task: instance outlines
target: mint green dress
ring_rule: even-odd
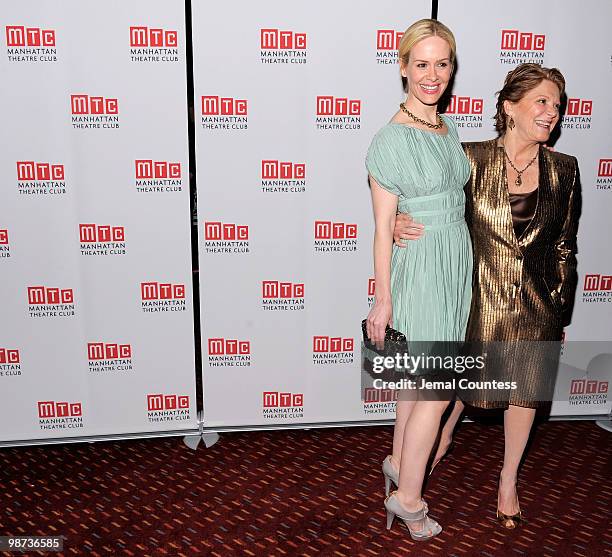
[[[464,341],[470,307],[473,257],[470,236],[464,217],[465,211],[464,186],[469,178],[470,167],[461,145],[453,119],[443,116],[448,128],[446,136],[396,123],[389,123],[376,134],[367,153],[366,164],[369,173],[381,187],[398,196],[398,211],[409,214],[424,226],[424,234],[420,239],[406,242],[407,248],[393,247],[391,266],[391,286],[393,310],[393,327],[405,334],[409,342]]]

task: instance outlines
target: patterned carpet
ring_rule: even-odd
[[[8,449],[0,449],[0,535],[65,535],[65,555],[191,556],[320,556],[594,556],[612,555],[612,534],[610,529],[612,453],[611,435],[590,422],[554,422],[539,425],[521,475],[519,493],[526,521],[517,531],[505,531],[495,522],[496,482],[503,449],[501,425],[466,423],[458,430],[455,451],[436,470],[425,490],[432,514],[445,528],[440,536],[429,542],[413,542],[397,520],[389,533],[385,530],[383,479],[378,466],[391,447],[391,427],[367,427],[224,434],[215,446],[191,451],[178,438]]]

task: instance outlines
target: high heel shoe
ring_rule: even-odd
[[[502,512],[498,508],[496,514],[497,519],[500,524],[507,529],[515,529],[519,525],[522,520],[522,514],[520,508],[518,512],[512,515],[508,515]],[[518,501],[518,493],[517,495],[517,503]],[[499,483],[498,485],[498,491],[499,489]],[[499,505],[499,499],[498,501],[498,507]]]
[[[413,540],[420,541],[428,540],[437,535],[442,531],[442,527],[434,520],[429,517],[426,503],[422,499],[423,505],[418,511],[412,512],[406,511],[402,506],[396,496],[397,492],[395,491],[386,498],[384,503],[387,511],[387,530],[391,528],[395,516],[403,520],[406,525]],[[410,523],[415,523],[422,522],[422,528],[418,530],[414,530],[410,528]]]
[[[391,454],[384,459],[382,466],[382,470],[385,480],[385,495],[389,497],[391,482],[397,487],[399,482],[399,474],[393,467],[391,461]]]
[[[497,519],[504,528],[509,529],[515,529],[519,525],[522,520],[522,516],[521,511],[513,515],[507,515],[503,513],[497,509]]]
[[[382,470],[385,480],[385,494],[388,498],[390,492],[391,484],[392,483],[397,487],[399,487],[399,472],[396,472],[391,462],[391,455],[388,455],[384,460],[382,466]],[[426,502],[422,499],[423,504],[426,512],[428,512],[428,507]]]
[[[436,460],[432,463],[428,476],[431,476],[435,468],[440,462],[451,454],[454,449],[455,445],[453,439],[449,445],[445,452]]]

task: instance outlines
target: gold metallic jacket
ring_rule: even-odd
[[[474,253],[473,295],[467,334],[467,341],[559,341],[572,308],[577,283],[576,262],[577,243],[576,239],[581,197],[577,161],[574,157],[540,148],[539,157],[539,186],[537,204],[533,218],[521,236],[517,238],[514,231],[507,184],[504,152],[497,140],[463,144],[471,166],[471,175],[466,187],[466,219],[470,228]],[[538,382],[539,365],[536,358],[532,365],[523,368],[522,384]],[[509,403],[525,406],[538,406],[530,402],[531,394],[525,392],[510,395]],[[478,406],[487,407],[508,406],[496,403],[486,404],[486,396]],[[538,391],[532,385],[526,391]]]

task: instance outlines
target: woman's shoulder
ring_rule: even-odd
[[[471,142],[462,142],[462,145],[467,154],[471,154],[476,157],[479,155],[485,155],[495,151],[499,147],[497,138],[488,140]],[[548,158],[554,163],[569,165],[577,165],[577,160],[574,156],[557,151],[552,151],[548,149],[544,148],[544,153],[546,153]]]
[[[554,168],[554,173],[558,176],[560,183],[573,184],[577,182],[577,177],[579,174],[578,161],[575,156],[556,151],[552,151],[545,149],[540,150],[548,164],[548,166]]]
[[[497,147],[497,138],[488,140],[471,142],[462,142],[462,145],[466,154],[467,155],[477,159],[487,156],[494,152]]]
[[[371,141],[371,148],[375,147],[379,147],[391,148],[399,142],[402,130],[401,129],[401,125],[393,122],[389,122],[377,130]]]
[[[391,120],[385,124],[376,132],[375,137],[391,137],[396,136],[401,129],[403,125],[401,123]]]
[[[566,166],[573,167],[577,166],[578,162],[576,157],[574,156],[557,151],[546,150],[550,159],[554,164],[558,165],[562,165]]]
[[[398,150],[397,145],[398,143],[395,137],[397,133],[390,124],[386,124],[375,133],[370,143],[366,156],[366,165],[369,169],[372,164],[382,165],[395,158]]]

